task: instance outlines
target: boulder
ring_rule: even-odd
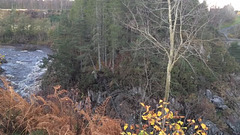
[[[217,125],[212,122],[208,120],[202,122],[205,123],[208,128],[207,134],[210,135],[224,135],[224,133],[216,126]]]
[[[3,63],[7,63],[7,60],[4,58],[0,60],[2,64]]]
[[[1,67],[0,68],[0,74],[2,74],[5,70]]]
[[[212,90],[207,89],[205,94],[210,101],[213,97],[213,95],[211,91]]]
[[[203,123],[206,124],[207,128],[208,126],[207,135],[229,135],[225,133],[220,130],[216,125],[216,123],[215,125],[212,121],[208,120],[203,120]],[[193,135],[195,132],[194,127],[192,126],[188,129],[187,134],[188,135]]]
[[[222,109],[223,110],[228,108],[229,107],[225,105],[224,102],[223,98],[222,98],[218,96],[214,95],[212,99],[210,101],[217,107],[215,108]]]
[[[206,97],[216,106],[216,108],[224,110],[228,108],[228,107],[226,104],[225,106],[224,99],[216,95],[212,95],[214,94],[210,91],[212,90],[207,89],[205,93]]]

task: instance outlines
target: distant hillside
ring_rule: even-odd
[[[11,8],[20,9],[42,9],[59,10],[69,9],[71,8],[74,1],[75,0],[13,0],[1,0],[0,3],[0,9],[13,9]]]
[[[59,15],[61,14],[61,10],[55,10],[39,9],[14,9],[14,11],[16,11],[18,13],[24,13],[31,16],[33,18],[44,18],[48,17],[52,15]],[[12,10],[13,12],[13,9],[0,9],[0,19],[3,18],[4,15],[11,13]],[[67,8],[66,10],[68,10]]]

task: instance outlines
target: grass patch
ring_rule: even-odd
[[[238,24],[240,24],[240,16],[237,16],[233,22],[231,22],[223,24],[221,28],[223,28],[221,29],[225,28]]]
[[[31,135],[48,135],[47,131],[45,130],[37,130],[33,131]]]
[[[236,60],[236,61],[240,63],[240,45],[239,47],[238,42],[233,42],[235,43],[232,43],[230,48],[228,50],[231,56],[233,56]]]

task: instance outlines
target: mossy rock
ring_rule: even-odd
[[[5,70],[4,69],[0,67],[0,74],[2,74]]]
[[[6,59],[4,58],[0,60],[1,63],[8,63]]]

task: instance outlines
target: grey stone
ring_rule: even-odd
[[[224,110],[230,108],[226,105],[223,105],[219,106],[219,108]]]
[[[186,133],[186,135],[193,135],[195,132],[194,127],[192,126],[189,128],[188,129]]]
[[[213,96],[212,92],[208,89],[206,91],[206,95],[209,100],[210,100],[214,97]]]
[[[0,74],[4,72],[5,71],[1,66],[0,69]]]
[[[207,134],[210,135],[224,135],[224,133],[216,126],[217,125],[212,122],[208,120],[202,122],[205,123],[208,128]]]
[[[222,109],[227,109],[228,108],[224,103],[224,101],[221,97],[214,95],[212,99],[210,101],[217,107],[215,108]]]
[[[171,98],[170,101],[170,109],[177,110],[175,111],[180,111],[184,109],[183,105],[176,100],[175,98]]]
[[[1,63],[7,63],[7,61],[4,57],[2,60],[1,58]]]

